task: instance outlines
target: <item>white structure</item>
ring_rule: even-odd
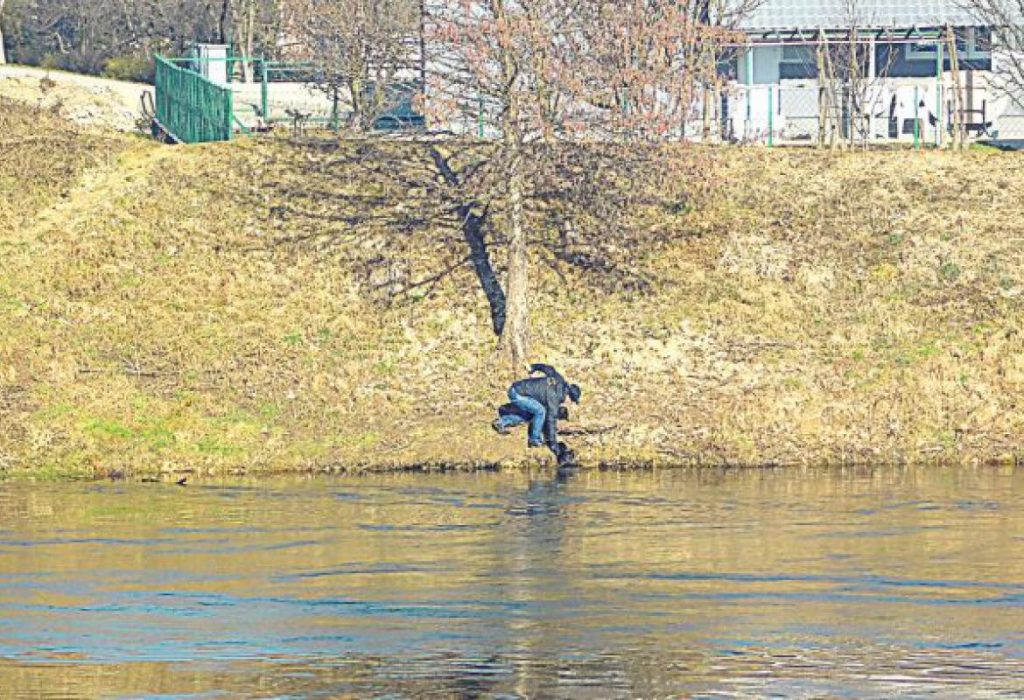
[[[228,64],[229,46],[220,44],[196,44],[193,50],[193,58],[196,59],[198,72],[204,77],[217,84],[225,86],[228,82]]]
[[[835,137],[872,141],[919,139],[938,144],[956,120],[963,123],[970,138],[994,140],[1024,140],[1024,95],[1017,101],[995,88],[999,75],[998,32],[986,26],[958,0],[857,0],[764,0],[741,25],[749,38],[749,45],[739,49],[730,70],[732,87],[720,106],[719,125],[724,136],[740,140],[804,141],[817,139],[824,123]],[[832,67],[833,81],[819,80],[819,64],[825,48],[844,57]],[[948,38],[951,29],[956,47],[955,65]],[[830,98],[823,101],[824,87],[831,87]],[[857,66],[852,81],[848,76],[851,64]]]

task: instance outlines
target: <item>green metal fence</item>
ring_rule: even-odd
[[[221,86],[186,68],[178,66],[164,57],[156,56],[156,118],[162,128],[179,141],[186,143],[194,143],[229,140],[232,135],[234,118],[233,105],[233,92],[229,86]]]
[[[253,133],[272,129],[275,125],[291,123],[296,130],[309,125],[337,131],[351,116],[352,102],[324,87],[324,80],[314,63],[271,61],[261,57],[229,56],[223,57],[156,57],[156,120],[160,129],[180,142],[189,143],[230,140],[233,133]],[[413,97],[420,88],[415,82],[396,82],[385,87],[387,107],[373,122],[374,130],[389,131],[424,128],[425,118],[414,110]],[[212,62],[226,62],[226,71],[221,71],[223,83],[204,77]],[[244,62],[251,66],[252,81],[234,80],[235,69]]]

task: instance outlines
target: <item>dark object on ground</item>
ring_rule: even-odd
[[[174,482],[179,486],[185,486],[187,481],[187,477],[183,477]]]
[[[491,425],[494,430],[500,435],[506,436],[510,434],[509,429],[502,424],[500,418],[493,420]],[[505,405],[511,405],[510,403]],[[499,409],[499,413],[502,411]]]
[[[112,481],[122,481],[126,479],[126,475],[124,469],[115,469],[108,472],[107,477]]]

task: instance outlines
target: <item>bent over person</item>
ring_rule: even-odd
[[[510,403],[499,409],[499,417],[491,424],[499,434],[507,434],[509,428],[529,421],[528,445],[532,448],[546,444],[561,463],[563,453],[568,450],[557,441],[557,421],[564,413],[562,405],[567,397],[578,404],[581,396],[580,386],[568,383],[558,371],[546,364],[534,364],[530,366],[531,373],[542,373],[544,377],[534,377],[517,381],[510,386],[508,393]],[[514,412],[505,407],[514,407]]]

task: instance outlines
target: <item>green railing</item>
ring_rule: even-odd
[[[265,58],[228,55],[224,57],[156,57],[155,117],[160,130],[178,142],[193,143],[230,140],[235,132],[245,134],[269,129],[279,123],[307,124],[339,129],[344,118],[340,100],[336,94],[332,100],[328,91],[317,92],[316,86],[323,81],[315,63],[271,61]],[[424,118],[413,109],[412,95],[419,89],[414,83],[396,83],[387,86],[390,107],[374,121],[373,128],[386,131],[424,128]],[[204,67],[214,62],[226,62],[225,85],[204,77]],[[251,64],[254,82],[232,83],[235,66],[244,61]]]
[[[164,57],[156,56],[156,117],[161,127],[177,140],[186,143],[194,143],[230,140],[234,126],[233,95],[231,87],[218,85],[195,72],[178,66]]]

